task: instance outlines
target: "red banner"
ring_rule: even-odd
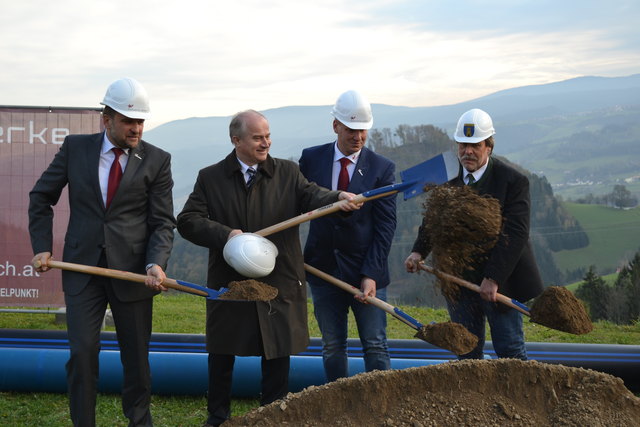
[[[30,263],[33,256],[28,229],[28,218],[29,192],[58,151],[66,136],[70,134],[88,134],[100,132],[102,128],[100,113],[101,109],[44,107],[0,107],[0,307],[63,307],[64,303],[60,270],[55,270],[42,274],[35,272]],[[63,241],[69,216],[68,197],[65,189],[55,209],[53,234],[54,240],[53,255],[57,260],[62,258]]]

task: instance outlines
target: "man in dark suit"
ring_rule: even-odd
[[[100,331],[107,305],[111,308],[117,332],[124,372],[122,395],[123,411],[131,426],[152,426],[152,421],[149,409],[151,388],[148,348],[152,325],[152,297],[165,288],[161,285],[172,246],[175,221],[173,214],[170,155],[141,139],[145,120],[150,115],[147,93],[137,81],[125,77],[110,84],[102,103],[105,132],[92,135],[71,135],[66,138],[60,150],[30,192],[29,228],[34,254],[33,262],[39,272],[48,271],[47,262],[52,256],[52,234],[53,206],[57,203],[65,186],[69,192],[70,218],[66,234],[63,261],[147,274],[146,286],[130,282],[67,271],[63,271],[63,278],[70,357],[66,366],[71,419],[75,426],[94,426],[96,395],[99,369]]]
[[[460,323],[479,338],[478,347],[460,358],[483,358],[483,349],[485,338],[485,320],[489,322],[494,350],[499,357],[527,359],[524,336],[522,314],[516,310],[497,303],[496,296],[498,292],[521,301],[526,301],[540,294],[543,287],[529,240],[530,204],[529,183],[526,176],[503,162],[492,157],[495,130],[490,116],[482,110],[472,109],[463,114],[459,119],[454,137],[458,144],[458,156],[460,163],[460,175],[449,183],[453,185],[469,185],[479,193],[491,196],[500,202],[503,219],[503,228],[497,243],[486,255],[486,261],[465,273],[465,279],[480,284],[480,294],[462,287],[456,301],[446,301],[452,321]],[[432,251],[429,237],[421,226],[412,252],[404,262],[408,272],[418,272],[418,264]]]
[[[312,221],[304,252],[305,262],[360,289],[364,295],[386,300],[386,288],[389,284],[388,256],[396,225],[395,199],[395,195],[365,203],[361,209],[348,215],[332,215]],[[394,180],[395,164],[365,147],[368,129],[372,126],[371,106],[361,94],[355,91],[347,91],[339,97],[333,109],[333,128],[338,137],[335,142],[304,149],[299,162],[300,169],[307,179],[324,187],[358,193],[392,184]],[[328,382],[348,375],[347,340],[348,334],[347,327],[349,307],[353,311],[363,349],[366,371],[390,369],[390,363],[386,335],[386,313],[375,306],[362,303],[365,298],[354,299],[352,295],[311,274],[306,275],[312,294],[315,315],[322,335],[324,368]]]

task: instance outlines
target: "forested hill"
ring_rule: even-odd
[[[541,272],[546,285],[563,283],[564,279],[553,261],[551,251],[579,248],[588,245],[588,238],[575,219],[568,214],[554,196],[550,185],[545,178],[521,169],[530,179],[532,207],[531,222],[531,236]],[[392,279],[392,285],[389,289],[389,296],[399,302],[422,305],[439,306],[442,302],[439,296],[434,292],[431,278],[424,275],[411,275],[404,272],[403,261],[411,250],[422,216],[425,196],[421,196],[405,201],[399,195],[397,209],[398,223],[389,259]],[[368,146],[377,152],[394,161],[398,175],[397,180],[400,181],[399,172],[445,151],[455,149],[455,144],[442,129],[429,125],[412,126],[402,125],[392,131],[388,129],[374,130],[370,132]],[[169,276],[197,283],[206,283],[207,251],[186,242],[177,236],[168,272]],[[306,238],[306,227],[302,227],[302,242]],[[496,145],[501,142],[497,138]]]

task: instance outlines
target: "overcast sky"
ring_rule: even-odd
[[[25,105],[98,107],[108,84],[124,75],[138,79],[150,93],[153,118],[147,122],[147,129],[169,121],[191,117],[227,116],[248,108],[261,110],[290,105],[331,105],[341,92],[357,88],[374,103],[410,106],[448,105],[518,86],[548,83],[586,75],[617,77],[640,73],[640,1],[634,0],[439,1],[423,0],[232,0],[224,2],[217,0],[114,0],[104,1],[52,0],[2,1],[0,12],[0,105]]]

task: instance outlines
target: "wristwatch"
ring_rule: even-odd
[[[155,263],[150,263],[145,266],[145,270],[147,271],[154,266],[159,265]]]

